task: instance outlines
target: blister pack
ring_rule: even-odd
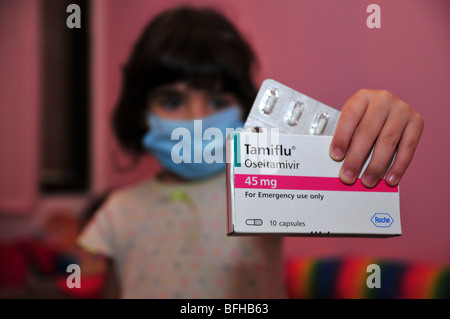
[[[245,123],[244,130],[261,130],[273,128],[278,129],[280,133],[287,134],[314,135],[333,135],[340,112],[310,97],[271,79],[266,79],[262,84],[259,90],[248,117]]]

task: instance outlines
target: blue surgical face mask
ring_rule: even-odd
[[[232,106],[222,111],[217,112],[209,116],[196,120],[174,120],[162,118],[154,114],[149,114],[148,121],[150,129],[144,136],[142,141],[144,148],[155,156],[163,167],[180,176],[186,179],[197,179],[206,177],[223,171],[226,165],[225,156],[225,141],[227,134],[231,130],[242,128],[244,124],[241,119],[241,113],[240,108],[236,106]]]

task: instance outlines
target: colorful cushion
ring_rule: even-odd
[[[396,298],[419,299],[450,298],[450,268],[446,266],[401,262],[372,258],[293,258],[286,263],[286,277],[288,296],[297,299],[320,298],[337,298],[354,299],[377,298]],[[377,264],[380,268],[380,288],[369,288],[367,284],[367,278],[372,275],[372,271],[367,269],[370,264]]]

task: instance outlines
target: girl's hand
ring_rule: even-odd
[[[411,161],[423,130],[424,124],[423,118],[409,105],[387,90],[372,90],[362,89],[349,98],[344,105],[330,147],[330,157],[338,162],[345,159],[339,175],[342,182],[352,185],[357,179],[363,166],[373,147],[374,149],[372,157],[362,176],[363,185],[370,188],[375,186],[386,175],[386,183],[391,186],[396,186],[404,174]],[[395,158],[391,167],[389,167],[395,154]]]

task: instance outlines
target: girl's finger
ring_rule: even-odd
[[[364,114],[353,135],[348,151],[347,155],[343,164],[339,175],[342,181],[347,184],[351,184],[355,182],[360,173],[363,166],[372,149],[372,148],[380,133],[388,117],[392,101],[379,94],[370,99],[370,102]]]
[[[396,107],[389,115],[376,141],[370,162],[366,168],[362,177],[362,183],[367,187],[374,187],[384,176],[391,163],[396,151],[397,147],[409,120],[409,116],[404,116],[404,107]]]
[[[344,158],[353,135],[357,127],[367,108],[369,101],[367,90],[360,90],[348,99],[344,105],[340,115],[330,147],[329,153],[331,158],[337,161],[340,161]]]
[[[418,114],[414,112],[413,120],[409,122],[405,129],[399,144],[396,156],[392,165],[388,171],[386,175],[386,182],[391,186],[396,186],[400,181],[408,167],[413,157],[415,151],[418,145],[424,126],[424,122],[422,117]]]

